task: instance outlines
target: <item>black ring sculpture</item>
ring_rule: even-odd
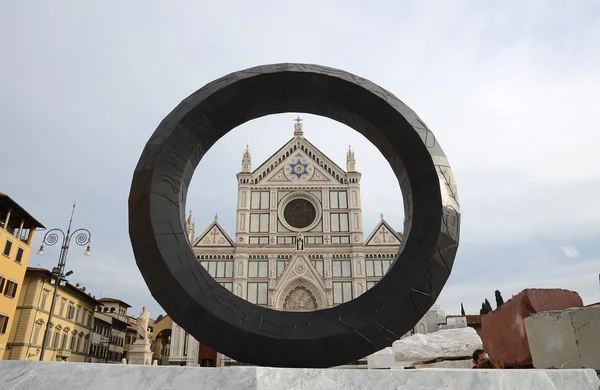
[[[307,64],[276,64],[256,67],[230,74],[208,84],[180,103],[160,124],[146,145],[135,171],[129,198],[129,232],[137,264],[153,296],[173,320],[202,343],[238,361],[263,366],[321,368],[347,364],[389,346],[414,326],[435,302],[451,272],[459,241],[460,214],[456,187],[448,161],[433,134],[414,112],[388,91],[365,79],[337,69]],[[399,181],[405,210],[404,238],[395,261],[383,279],[360,297],[335,307],[311,312],[283,312],[257,306],[231,293],[215,281],[195,258],[184,229],[186,195],[193,173],[201,159],[214,143],[238,125],[259,117],[283,112],[301,112],[324,116],[348,125],[368,138],[388,160]]]

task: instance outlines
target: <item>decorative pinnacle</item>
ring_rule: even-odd
[[[214,217],[215,222],[217,219],[218,221],[218,214],[216,213]]]
[[[301,136],[303,135],[302,124],[302,120],[299,116],[293,121],[297,122],[294,124],[294,135],[297,136]]]
[[[382,212],[380,215],[381,220],[385,219],[384,218],[384,216]]]

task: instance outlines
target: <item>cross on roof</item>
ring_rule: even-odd
[[[302,120],[299,116],[298,116],[294,121],[298,123],[299,125]]]

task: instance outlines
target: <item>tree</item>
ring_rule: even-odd
[[[480,315],[484,315],[487,314],[487,310],[485,306],[485,304],[486,303],[482,302],[480,311]]]
[[[465,312],[463,304],[461,302],[461,315],[464,316],[466,315]]]
[[[487,299],[486,297],[483,303],[482,301],[482,305],[480,310],[480,314],[483,315],[484,315],[494,310],[493,309],[491,306],[491,305]]]
[[[487,297],[484,302],[485,302],[486,309],[488,310],[488,312],[494,311],[493,310],[493,309],[490,303],[487,299]]]
[[[496,290],[495,292],[495,296],[497,308],[499,308],[504,302],[504,301],[501,294],[499,290]]]

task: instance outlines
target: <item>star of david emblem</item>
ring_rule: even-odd
[[[309,163],[305,164],[304,164],[298,159],[296,163],[292,164],[289,164],[291,168],[291,172],[290,173],[291,175],[295,175],[300,179],[303,175],[308,174],[307,168]]]

